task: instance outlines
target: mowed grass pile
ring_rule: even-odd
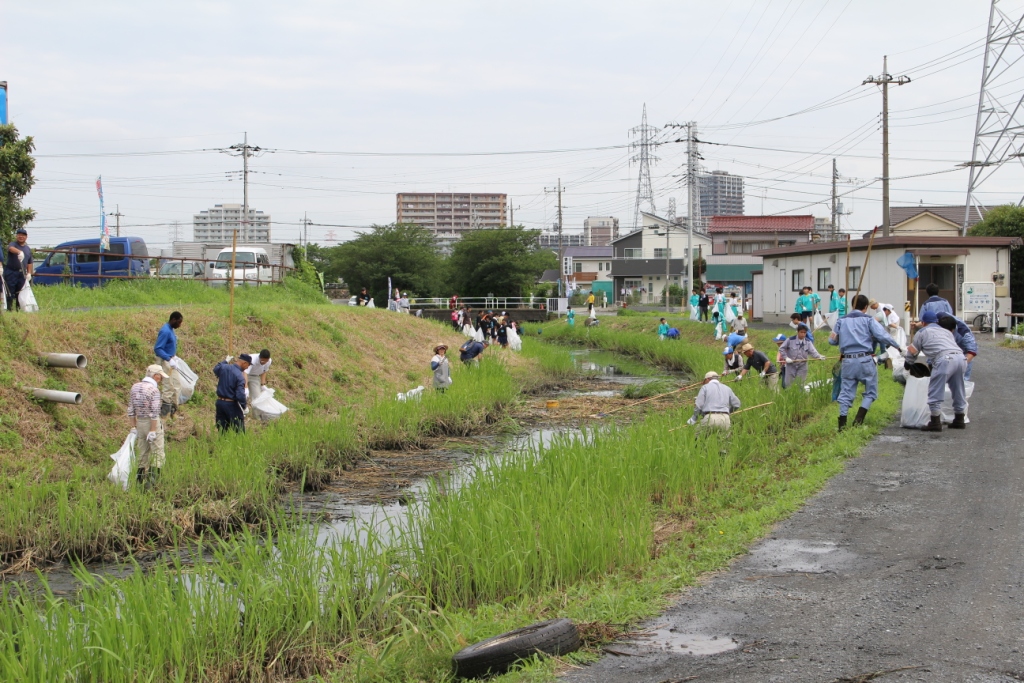
[[[863,442],[876,420],[889,416],[897,403],[898,388],[883,382],[879,411],[869,418],[869,428],[835,436],[828,391],[772,393],[758,381],[734,385],[746,406],[772,401],[772,405],[735,418],[731,437],[714,434],[699,439],[683,422],[690,412],[686,408],[651,414],[639,423],[587,432],[579,439],[561,438],[542,451],[500,455],[480,461],[473,477],[460,489],[441,482],[408,511],[407,529],[387,546],[367,528],[363,543],[317,547],[313,531],[279,531],[271,544],[247,534],[220,545],[212,563],[188,570],[170,566],[109,584],[93,579],[74,604],[48,594],[35,598],[8,587],[0,609],[0,679],[48,680],[73,670],[80,679],[114,681],[283,680],[318,675],[346,681],[448,680],[450,655],[462,645],[529,621],[560,615],[619,624],[647,615],[664,605],[664,596],[693,580],[697,572],[719,566],[821,483]],[[706,351],[682,341],[679,346],[698,359]]]
[[[454,387],[442,397],[428,390],[422,401],[399,404],[394,393],[430,383],[429,361],[435,343],[444,342],[456,349],[462,338],[438,323],[378,311],[304,302],[310,293],[302,289],[289,303],[277,303],[288,291],[261,287],[250,294],[269,297],[235,304],[235,353],[271,348],[274,361],[268,383],[278,391],[277,398],[292,410],[269,427],[249,419],[249,434],[219,436],[213,427],[215,378],[210,370],[226,353],[228,306],[224,303],[146,308],[103,309],[0,316],[0,424],[0,570],[69,556],[87,561],[153,545],[165,545],[210,529],[221,533],[268,519],[285,482],[302,482],[308,490],[319,488],[341,473],[345,464],[372,448],[398,448],[444,434],[463,435],[501,420],[523,388],[539,385],[537,362],[506,353],[491,353],[473,373],[453,362]],[[120,490],[106,480],[113,454],[128,432],[125,414],[128,390],[151,361],[156,331],[174,308],[184,313],[179,353],[201,377],[195,394],[167,429],[167,459],[158,488],[148,493]],[[85,404],[75,407],[28,400],[25,385],[82,392]],[[52,351],[85,353],[90,363],[85,371],[42,367],[37,356]],[[192,283],[169,283],[172,294]],[[108,295],[84,290],[85,298]]]

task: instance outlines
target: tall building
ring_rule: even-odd
[[[193,215],[193,242],[231,242],[234,231],[238,230],[238,241],[252,243],[257,242],[269,242],[271,231],[271,216],[250,207],[247,225],[242,225],[243,206],[239,204],[215,204],[213,208]]]
[[[507,195],[490,193],[397,193],[397,222],[414,224],[445,235],[460,234],[473,229],[502,227],[506,225]]]
[[[543,249],[549,249],[558,252],[559,246],[559,237],[556,231],[548,233],[542,232],[538,237],[538,246]],[[571,233],[563,232],[561,243],[562,248],[586,246],[584,236],[578,233]]]
[[[699,192],[700,214],[706,219],[718,215],[744,215],[744,196],[743,177],[730,174],[724,171],[712,171],[711,173],[699,176]]]
[[[584,222],[584,238],[585,246],[590,246],[599,247],[609,246],[613,240],[619,238],[619,220],[614,217],[588,217]]]

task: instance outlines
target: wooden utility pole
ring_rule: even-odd
[[[887,56],[883,56],[883,73],[877,77],[870,77],[861,84],[871,83],[882,86],[883,104],[882,119],[883,127],[883,166],[882,173],[883,191],[882,204],[883,216],[882,229],[883,237],[890,237],[889,185],[889,153],[888,130],[888,85],[893,82],[896,86],[912,82],[910,78],[906,76],[895,78],[887,72]]]
[[[234,319],[233,314],[234,290],[238,229],[233,230],[232,248],[231,271],[229,278],[229,318],[228,345],[227,354],[231,356],[233,345],[233,323]]]

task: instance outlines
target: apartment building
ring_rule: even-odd
[[[250,207],[248,220],[245,226],[242,222],[243,208],[242,204],[215,204],[213,208],[199,212],[193,216],[193,242],[223,242],[230,243],[236,230],[238,242],[266,243],[270,242],[271,228],[271,216]]]
[[[611,242],[619,237],[619,219],[615,217],[592,217],[585,218],[584,225],[584,245],[590,247],[602,247],[609,246]]]
[[[701,216],[705,218],[723,215],[744,215],[744,182],[742,176],[733,175],[723,171],[712,171],[711,173],[699,176],[699,199]]]
[[[461,234],[470,230],[485,228],[495,228],[507,225],[506,215],[507,209],[507,195],[492,193],[397,193],[396,198],[396,210],[397,222],[414,224],[445,235]]]

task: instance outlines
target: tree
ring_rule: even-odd
[[[30,190],[35,182],[33,175],[35,161],[31,154],[35,148],[32,136],[19,139],[17,128],[12,124],[0,125],[0,241],[5,245],[11,242],[16,230],[23,227],[35,217],[35,213],[32,209],[22,207],[21,202]]]
[[[969,230],[970,236],[1000,236],[1024,238],[1024,207],[1019,207],[1015,205],[1003,205],[992,208],[986,212],[983,219]],[[1011,249],[1010,264],[1010,293],[1013,300],[1013,312],[1019,312],[1024,311],[1024,248],[1017,247]]]
[[[514,227],[475,230],[467,233],[454,245],[452,254],[448,261],[448,279],[453,291],[462,296],[477,297],[492,294],[496,296],[523,296],[532,288],[545,269],[558,268],[558,258],[552,251],[539,248],[537,240],[540,231]]]
[[[439,254],[433,234],[424,228],[407,224],[392,224],[373,227],[371,232],[362,234],[353,240],[326,250],[328,265],[324,275],[342,277],[354,293],[364,286],[380,304],[388,299],[387,281],[390,276],[394,286],[421,296],[439,296],[443,285],[443,260]]]

